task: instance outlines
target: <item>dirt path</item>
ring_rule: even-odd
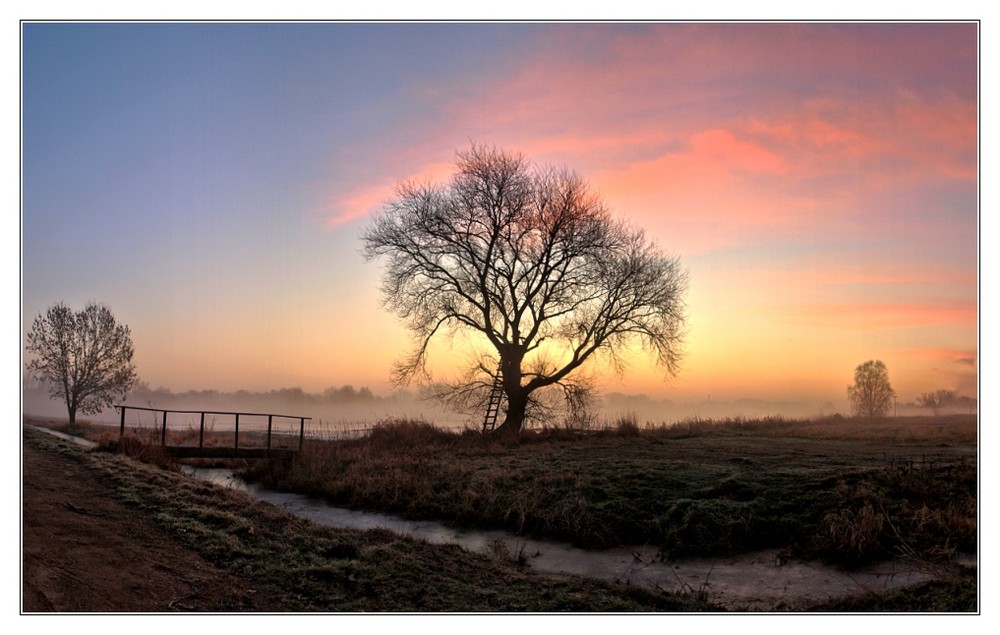
[[[260,606],[251,580],[241,580],[211,564],[157,528],[154,523],[115,501],[111,489],[82,465],[62,453],[42,451],[29,443],[23,445],[23,485],[22,612],[142,612],[275,610],[273,597],[266,609]]]

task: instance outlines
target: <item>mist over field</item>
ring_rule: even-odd
[[[164,388],[152,389],[145,385],[133,391],[123,403],[129,407],[180,410],[234,412],[285,415],[291,418],[276,421],[276,428],[297,429],[299,417],[308,417],[307,432],[320,435],[367,428],[380,421],[398,418],[420,419],[446,429],[482,428],[482,413],[457,413],[408,391],[378,394],[365,387],[345,386],[328,388],[321,393],[310,393],[298,388],[286,388],[267,391],[240,391],[192,390],[176,393]],[[607,392],[599,397],[592,425],[596,427],[612,426],[622,417],[631,417],[641,425],[667,425],[691,419],[751,418],[777,416],[789,419],[811,419],[850,414],[844,406],[839,408],[831,401],[784,401],[750,398],[686,401],[654,398],[648,395]],[[37,382],[27,382],[23,391],[22,411],[27,417],[66,418],[66,407],[62,401],[50,398],[47,390]],[[112,408],[98,414],[82,416],[84,420],[111,425],[120,423],[119,413]],[[154,426],[152,413],[130,410],[127,419],[129,426]],[[911,402],[899,402],[894,413],[899,416],[926,415],[930,412]],[[942,410],[940,414],[975,413],[975,400],[966,399],[960,406]],[[171,426],[199,425],[195,415],[171,415]],[[266,425],[265,418],[244,418],[241,425],[255,426]],[[231,418],[217,417],[208,421],[231,426]],[[554,420],[549,426],[559,427],[563,422]]]

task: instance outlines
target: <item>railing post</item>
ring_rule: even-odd
[[[269,414],[268,417],[267,443],[267,447],[268,451],[271,447],[272,423],[273,415]]]
[[[124,434],[125,424],[125,416],[126,406],[120,406],[120,439],[122,439]]]
[[[299,452],[302,451],[304,435],[304,425],[305,417],[300,418],[300,433]]]
[[[161,445],[165,446],[165,442],[167,423],[167,411],[165,410],[163,411],[162,426],[161,441]]]
[[[200,425],[199,444],[199,448],[203,448],[204,435],[205,413],[201,411],[200,416]]]
[[[239,420],[240,414],[236,412],[235,417],[235,443],[234,448],[237,449],[239,448]]]

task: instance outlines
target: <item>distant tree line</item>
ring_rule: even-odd
[[[320,393],[309,393],[298,387],[274,389],[267,391],[256,391],[240,390],[232,392],[226,392],[215,390],[192,390],[176,393],[165,387],[152,388],[145,381],[141,381],[129,394],[129,402],[134,403],[152,402],[157,404],[164,403],[176,403],[209,404],[217,402],[236,402],[249,404],[280,401],[289,404],[306,406],[328,404],[362,403],[383,401],[385,398],[377,396],[367,387],[356,388],[350,384],[339,387],[329,387]]]
[[[145,381],[139,380],[129,392],[125,400],[127,404],[160,408],[172,407],[181,408],[205,408],[218,407],[222,410],[237,407],[248,410],[257,405],[269,407],[277,403],[292,407],[308,407],[330,405],[392,403],[413,398],[412,394],[402,390],[386,397],[376,395],[367,387],[356,388],[351,385],[327,388],[320,393],[309,393],[298,387],[275,389],[267,391],[256,391],[240,390],[229,392],[214,390],[192,390],[176,392],[164,387],[153,388]],[[24,386],[25,393],[47,394],[49,390],[47,383],[28,377]]]
[[[976,399],[966,396],[959,395],[953,390],[940,389],[932,392],[922,393],[917,399],[914,405],[931,411],[935,416],[942,412],[971,412],[977,409],[978,404]]]

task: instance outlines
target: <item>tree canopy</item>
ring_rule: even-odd
[[[870,360],[856,367],[854,377],[854,384],[848,387],[848,394],[854,414],[871,418],[883,417],[889,410],[896,395],[890,384],[886,365],[881,360]]]
[[[414,349],[396,363],[392,377],[400,384],[425,377],[429,343],[437,336],[465,331],[481,335],[485,349],[461,380],[447,385],[441,396],[473,401],[499,375],[508,404],[502,430],[520,431],[535,390],[560,385],[571,403],[586,393],[587,386],[570,378],[587,360],[599,355],[620,373],[624,367],[620,353],[633,342],[639,342],[669,374],[676,374],[681,354],[687,276],[677,258],[663,255],[641,230],[613,217],[605,204],[573,171],[535,166],[519,154],[475,144],[457,155],[456,172],[447,185],[404,182],[363,234],[365,257],[386,259],[382,287],[384,305],[402,319],[415,338]]]
[[[112,405],[116,397],[123,398],[138,380],[132,360],[134,350],[129,327],[118,324],[107,305],[88,303],[83,310],[75,312],[63,303],[57,303],[35,319],[26,339],[27,352],[36,356],[27,364],[27,370],[37,379],[48,384],[50,397],[65,400],[70,423],[75,423],[77,413],[95,414]]]

